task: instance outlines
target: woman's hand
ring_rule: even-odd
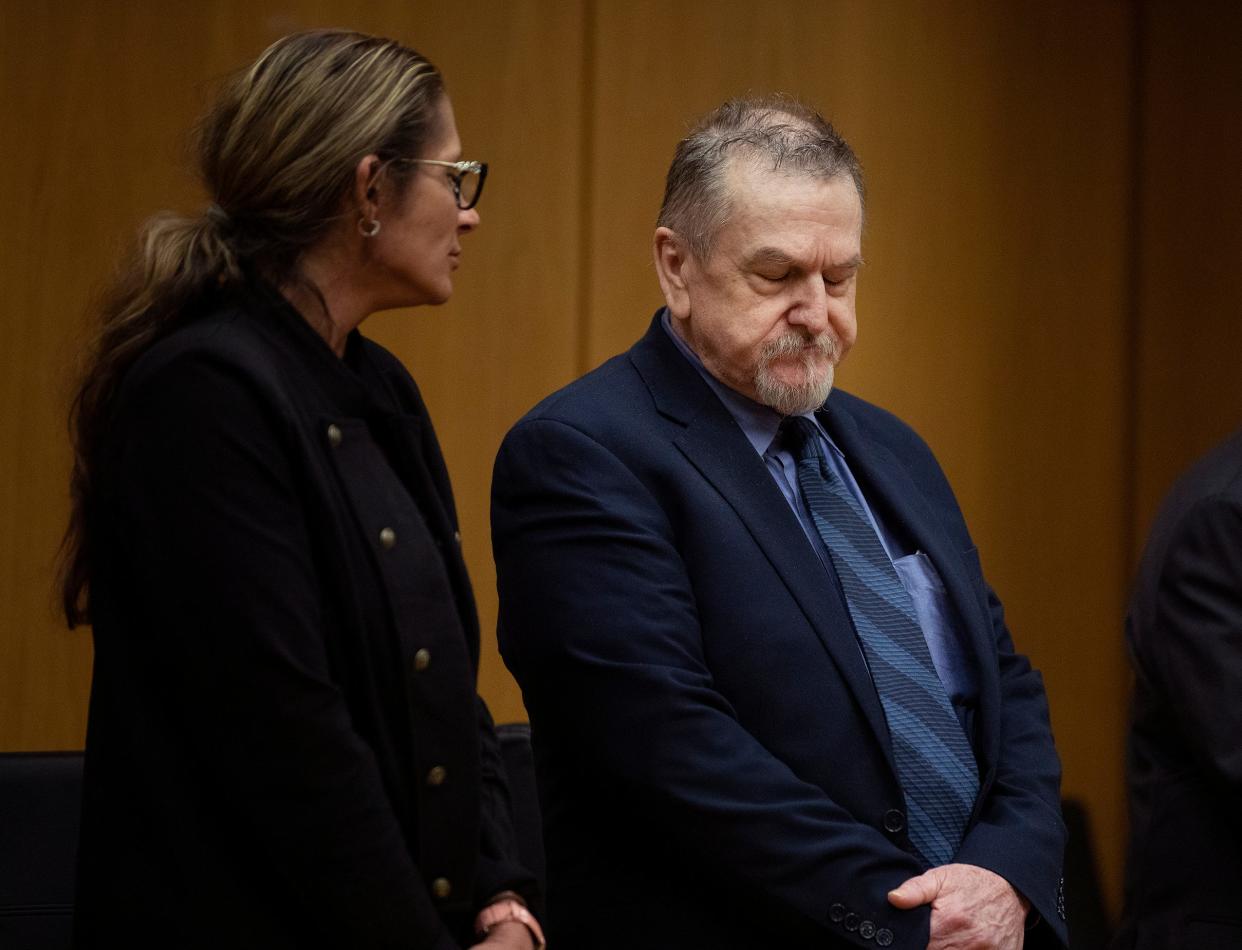
[[[486,948],[486,950],[534,950],[535,942],[530,930],[523,924],[517,921],[506,921],[492,926],[486,938],[481,942],[475,945],[476,948]]]

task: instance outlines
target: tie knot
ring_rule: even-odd
[[[785,419],[782,425],[784,443],[796,460],[815,459],[822,459],[822,450],[818,427],[808,418],[801,416],[790,416]]]

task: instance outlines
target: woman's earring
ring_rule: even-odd
[[[378,219],[373,219],[368,222],[365,218],[359,219],[358,228],[360,233],[365,237],[372,238],[380,234],[381,224]]]

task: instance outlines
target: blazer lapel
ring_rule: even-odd
[[[892,760],[891,742],[883,710],[858,644],[843,596],[833,574],[827,573],[764,463],[723,405],[667,337],[657,318],[643,340],[630,351],[630,359],[646,382],[661,413],[685,427],[673,440],[677,447],[732,508],[780,577],[839,669],[886,755]]]
[[[994,764],[999,732],[999,685],[994,663],[989,661],[994,653],[990,617],[969,576],[963,559],[966,552],[957,550],[922,492],[903,465],[883,446],[864,437],[851,417],[830,399],[828,411],[817,414],[844,454],[856,478],[866,486],[869,502],[881,509],[888,523],[906,529],[919,549],[931,559],[962,622],[965,634],[963,647],[972,651],[972,658],[979,675],[979,719],[981,723],[980,745],[986,762]]]

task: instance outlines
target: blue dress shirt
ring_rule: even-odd
[[[965,725],[967,710],[975,705],[978,690],[971,660],[960,638],[961,626],[936,567],[923,551],[905,551],[897,535],[888,528],[869,505],[843,454],[811,412],[803,416],[813,422],[827,450],[824,455],[837,476],[856,498],[877,534],[913,604],[934,665],[949,696]],[[673,328],[667,308],[661,315],[663,328],[680,351],[711,387],[766,465],[771,476],[798,519],[807,538],[826,569],[831,567],[830,557],[803,503],[796,473],[796,461],[777,437],[784,417],[771,408],[755,402],[717,380]]]

